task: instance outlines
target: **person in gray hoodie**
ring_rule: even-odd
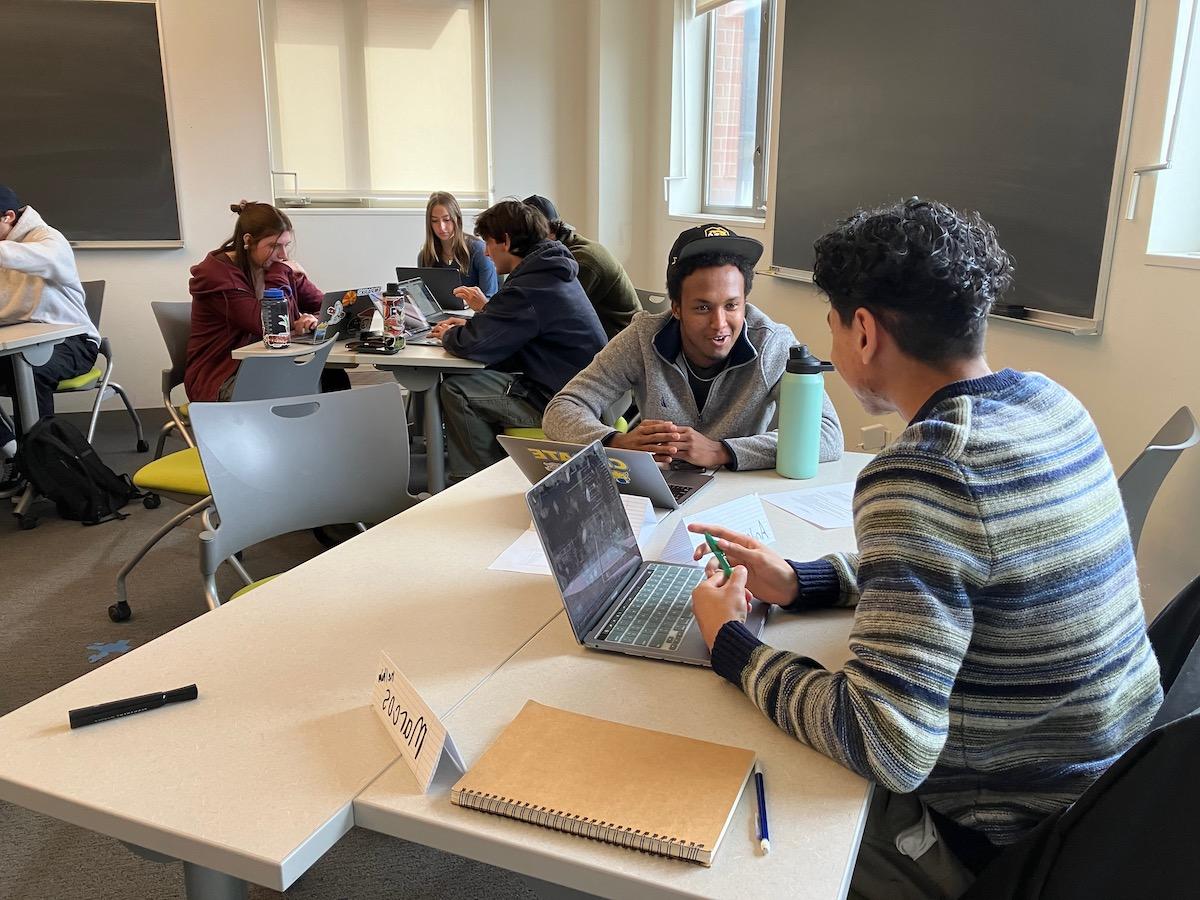
[[[87,373],[94,366],[101,339],[86,310],[84,292],[70,245],[62,233],[46,224],[34,208],[22,204],[11,188],[0,184],[0,326],[30,322],[84,326],[85,333],[67,338],[55,345],[50,360],[33,370],[39,417],[53,414],[53,395],[59,381]],[[0,495],[9,493],[18,485],[13,458],[16,452],[16,434],[0,416]],[[13,396],[15,392],[13,365],[10,359],[0,357],[0,394]],[[16,409],[19,427],[24,430],[35,423],[19,421],[20,410]]]
[[[549,402],[541,425],[549,439],[582,444],[600,439],[608,446],[652,452],[660,463],[680,461],[705,468],[756,469],[773,467],[776,455],[779,388],[790,348],[798,342],[788,327],[774,322],[746,301],[763,245],[714,223],[682,231],[671,250],[666,275],[671,310],[657,314],[643,312]],[[820,460],[840,459],[844,438],[836,411],[825,395],[821,423]],[[601,416],[629,390],[643,419],[625,435],[602,423]]]
[[[516,200],[503,200],[479,215],[474,226],[499,274],[508,276],[501,287],[489,300],[473,287],[464,297],[477,313],[469,320],[456,317],[439,322],[431,332],[451,354],[485,363],[488,369],[444,376],[439,392],[448,440],[448,474],[451,481],[459,480],[505,457],[494,436],[505,427],[537,427],[547,401],[595,357],[607,341],[601,324],[577,278],[578,265],[561,242],[544,239],[548,224],[540,212]]]

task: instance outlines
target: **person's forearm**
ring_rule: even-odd
[[[55,282],[64,282],[77,280],[72,253],[68,244],[51,240],[20,242],[7,240],[0,243],[0,269],[9,269]]]

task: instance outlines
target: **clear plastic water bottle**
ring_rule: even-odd
[[[396,338],[404,336],[404,310],[408,292],[400,287],[398,283],[388,283],[385,290],[382,300],[384,311],[384,324],[383,331],[384,335]]]
[[[776,471],[786,478],[803,479],[815,477],[818,468],[824,391],[823,372],[833,370],[833,364],[819,360],[809,352],[807,344],[791,348],[785,373],[782,378],[780,391],[777,458]]]
[[[288,347],[290,342],[291,322],[289,303],[282,290],[278,288],[269,288],[264,290],[261,302],[261,316],[264,346],[269,349],[283,349]]]

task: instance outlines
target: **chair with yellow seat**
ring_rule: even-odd
[[[162,370],[162,400],[170,418],[160,431],[155,452],[155,459],[162,457],[167,437],[174,433],[190,448],[196,447],[187,424],[188,403],[176,404],[172,397],[173,390],[184,383],[187,358],[187,346],[190,336],[191,312],[191,301],[165,301],[152,301],[151,306],[168,352],[170,367]]]
[[[603,423],[611,426],[618,432],[627,433],[630,427],[629,421],[621,414],[628,410],[632,402],[632,392],[626,390],[609,408],[600,418]],[[547,438],[543,429],[539,427],[505,427],[502,433],[507,436],[536,440],[546,440]]]
[[[354,390],[270,400],[230,403],[194,403],[191,420],[218,514],[200,537],[200,568],[210,609],[222,604],[215,577],[222,562],[236,563],[236,554],[253,545],[285,533],[344,522],[379,523],[418,502],[408,491],[409,457],[404,395],[397,384],[381,384]],[[268,579],[253,583],[239,570],[248,587],[256,587]]]
[[[138,452],[145,452],[150,448],[145,439],[141,421],[127,394],[120,384],[111,380],[115,365],[114,351],[108,338],[101,336],[97,363],[86,373],[60,381],[55,389],[55,394],[94,391],[95,395],[86,436],[89,443],[93,441],[101,405],[105,400],[115,396],[122,401],[134,426],[136,437],[136,448]],[[83,282],[87,313],[94,326],[99,330],[106,282],[101,280]]]
[[[158,458],[139,469],[132,477],[134,484],[158,497],[166,497],[186,506],[159,529],[117,573],[117,602],[109,606],[109,617],[115,621],[127,621],[133,613],[128,603],[126,582],[129,574],[151,549],[172,530],[197,514],[203,514],[206,528],[211,524],[213,501],[197,447],[190,447]],[[317,389],[322,368],[332,348],[331,342],[300,358],[287,356],[258,358],[246,361],[239,368],[233,394],[232,405],[269,395],[282,396],[311,394]],[[153,304],[160,326],[175,327],[179,322],[177,302],[162,301]],[[235,558],[230,562],[248,584],[251,579]],[[174,306],[166,316],[158,316],[160,304]],[[191,437],[180,422],[180,433],[190,441]],[[169,388],[164,387],[164,399],[169,402]],[[164,370],[164,386],[170,374],[171,370]],[[158,506],[157,499],[152,503],[147,500],[147,507]],[[164,336],[170,348],[171,342],[164,328]]]

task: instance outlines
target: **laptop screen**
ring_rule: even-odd
[[[609,464],[600,442],[596,441],[550,473],[527,491],[527,500],[551,570],[559,587],[570,622],[578,640],[582,641],[593,624],[643,560],[611,474]]]
[[[399,289],[406,290],[420,312],[427,320],[435,316],[440,317],[444,311],[434,298],[421,278],[413,278],[398,284]]]

